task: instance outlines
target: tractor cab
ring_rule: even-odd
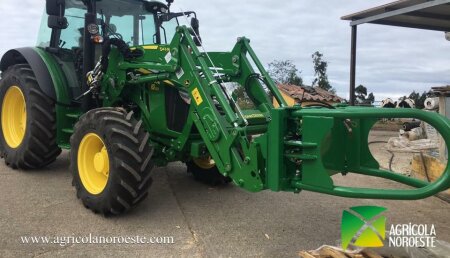
[[[127,43],[132,46],[150,44],[165,44],[169,43],[175,32],[178,22],[177,18],[183,14],[169,13],[169,6],[157,1],[131,0],[111,0],[107,1],[89,0],[68,0],[64,1],[54,0],[47,2],[47,6],[46,15],[43,16],[38,42],[38,46],[68,49],[80,47],[83,47],[84,32],[87,31],[91,37],[97,35],[122,38]],[[47,41],[50,39],[49,34],[61,34],[55,35],[58,40]],[[94,15],[96,20],[86,22],[86,14],[91,20]],[[193,14],[193,12],[189,12],[185,14]]]
[[[106,56],[105,47],[109,48],[105,42],[111,39],[122,42],[122,48],[134,48],[139,47],[144,50],[158,52],[159,48],[170,44],[179,24],[178,18],[184,16],[190,17],[193,30],[197,35],[195,41],[200,45],[198,23],[195,12],[188,12],[178,13],[170,12],[170,6],[174,0],[167,0],[167,4],[158,1],[134,0],[46,0],[46,11],[42,19],[37,46],[49,53],[56,58],[68,80],[69,95],[74,105],[81,105],[83,110],[88,110],[98,106],[91,98],[82,98],[88,92],[91,86],[86,77],[96,66],[100,61],[102,56]]]
[[[134,0],[110,0],[106,1],[96,0],[48,0],[45,13],[42,19],[37,45],[56,55],[68,69],[75,70],[78,78],[72,88],[77,88],[84,83],[85,75],[92,70],[102,55],[102,43],[109,38],[116,38],[122,40],[130,47],[137,46],[169,44],[172,39],[179,24],[178,17],[185,15],[190,16],[196,16],[194,12],[178,13],[170,13],[171,0],[166,4],[156,1]],[[192,22],[198,24],[198,20],[194,17]]]

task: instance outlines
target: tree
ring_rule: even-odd
[[[423,93],[416,102],[416,108],[423,109],[425,108],[425,101],[428,97],[432,95],[433,94],[426,93],[428,92],[423,92]]]
[[[408,98],[414,100],[416,107],[416,108],[423,109],[423,105],[425,103],[420,103],[421,94],[417,92],[413,91],[409,96]],[[421,105],[422,107],[420,107]]]
[[[281,84],[289,84],[294,85],[301,86],[303,85],[303,81],[300,75],[301,73],[292,62],[291,60],[284,60],[280,61],[276,60],[270,63],[269,62],[268,70],[269,74],[276,83]]]
[[[355,93],[357,94],[357,98],[364,99],[367,95],[367,88],[365,86],[361,85],[359,85],[359,86],[355,88]]]
[[[335,91],[330,84],[328,80],[327,72],[328,64],[327,62],[323,60],[323,54],[322,54],[318,51],[316,51],[312,56],[314,67],[315,74],[315,78],[313,82],[312,83],[312,87],[317,86],[322,89],[327,90],[325,91],[335,92]]]
[[[244,110],[253,109],[255,108],[254,104],[248,96],[245,90],[245,88],[239,85],[235,85],[237,86],[234,86],[234,90],[232,92],[232,96],[233,98],[236,102],[239,107]]]
[[[371,105],[374,103],[375,99],[375,97],[373,93],[367,94],[368,92],[366,87],[362,85],[359,85],[359,86],[355,88],[356,98],[356,102],[361,105]]]
[[[375,97],[373,93],[370,93],[367,98],[366,101],[372,105],[375,101]]]

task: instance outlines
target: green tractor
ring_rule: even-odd
[[[437,128],[449,146],[450,142],[450,121],[441,115],[414,110],[383,110],[375,108],[360,108],[343,105],[332,106],[319,102],[309,107],[289,106],[253,51],[247,38],[239,38],[230,52],[206,52],[202,47],[196,12],[170,12],[171,0],[166,3],[143,0],[47,0],[37,47],[12,49],[1,58],[0,101],[1,105],[0,152],[9,168],[26,170],[42,168],[55,161],[62,149],[70,149],[70,166],[77,195],[87,208],[104,215],[120,214],[135,206],[146,197],[152,181],[151,172],[154,166],[166,166],[169,162],[180,161],[186,163],[188,171],[197,179],[210,184],[226,184],[230,182],[251,192],[267,190],[299,193],[304,190],[352,198],[395,199],[417,199],[429,197],[450,187],[450,168],[436,182],[426,182],[382,170],[368,149],[368,134],[373,125],[381,118],[417,118]],[[332,175],[354,173],[389,179],[413,187],[404,190],[359,188],[335,186]],[[181,26],[178,19],[188,21],[189,26]],[[279,107],[275,108],[269,95],[274,97]]]

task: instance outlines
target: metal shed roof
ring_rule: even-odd
[[[285,84],[279,84],[278,87],[281,91],[293,98],[300,101],[317,101],[334,102],[339,103],[343,101],[343,99],[336,95],[332,93],[322,89],[318,87],[305,86],[301,86]]]
[[[413,28],[449,32],[450,30],[450,0],[400,0],[381,6],[373,8],[342,17],[341,19],[353,21],[349,24],[353,26],[365,23],[388,25]]]

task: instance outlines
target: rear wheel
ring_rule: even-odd
[[[219,171],[214,161],[209,156],[204,158],[195,158],[190,161],[186,163],[187,167],[187,172],[192,174],[195,180],[206,184],[211,186],[226,185],[232,181],[231,178],[223,176]]]
[[[41,168],[55,161],[61,150],[58,146],[56,140],[56,115],[54,102],[43,93],[40,89],[33,71],[29,65],[25,64],[19,64],[10,67],[7,71],[3,73],[3,77],[0,83],[1,122],[0,133],[0,155],[5,159],[5,163],[14,169],[30,169]]]
[[[132,117],[133,113],[126,113],[123,109],[109,108],[102,108],[93,110],[83,115],[75,126],[75,131],[71,139],[71,169],[73,177],[73,184],[77,191],[77,195],[86,207],[97,213],[108,215],[112,214],[116,215],[126,212],[145,198],[152,181],[150,175],[153,165],[151,161],[153,150],[149,143],[149,135],[143,128],[142,121],[138,121]]]

